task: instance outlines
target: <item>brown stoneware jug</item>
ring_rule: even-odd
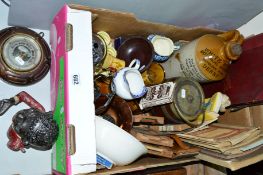
[[[213,81],[222,80],[226,76],[228,68],[232,61],[237,60],[242,52],[241,44],[243,43],[244,38],[237,30],[233,30],[218,35],[208,34],[202,36],[182,46],[182,48],[175,52],[173,56],[167,61],[161,64],[165,71],[165,79],[168,79],[178,77],[190,77],[200,82],[209,82]]]

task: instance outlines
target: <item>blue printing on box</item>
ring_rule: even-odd
[[[97,154],[96,156],[97,160],[97,163],[107,168],[107,169],[111,169],[113,165],[113,163],[101,156]]]

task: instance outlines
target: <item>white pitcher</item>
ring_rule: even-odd
[[[122,69],[117,72],[113,78],[111,86],[113,92],[114,91],[115,91],[117,95],[124,99],[129,100],[130,100],[142,97],[147,91],[142,77],[139,71],[140,66],[140,62],[138,59],[134,59],[130,64],[129,67],[122,68]]]

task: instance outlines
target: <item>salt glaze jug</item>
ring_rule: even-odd
[[[241,44],[243,43],[244,37],[236,30],[232,30],[218,35],[211,34],[207,34],[200,37],[184,45],[181,49],[177,51],[165,62],[161,64],[165,71],[165,79],[180,77],[189,77],[194,79],[199,82],[208,82],[220,80],[224,78],[227,74],[228,68],[232,61],[237,60],[242,52]]]

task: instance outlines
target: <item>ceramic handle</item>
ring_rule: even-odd
[[[140,60],[139,59],[136,59],[132,60],[129,66],[130,68],[139,69],[140,65]]]
[[[230,30],[230,31],[217,35],[218,36],[222,38],[227,42],[231,41],[236,42],[240,44],[242,44],[244,40],[243,34],[242,36],[238,30]]]

